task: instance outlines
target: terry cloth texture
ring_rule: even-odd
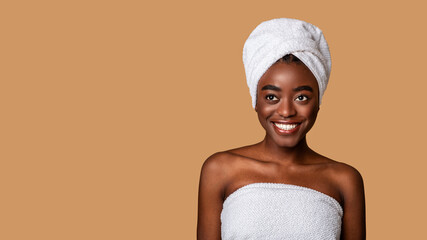
[[[331,59],[328,45],[321,30],[315,26],[309,23],[300,20],[284,18],[279,18],[263,22],[255,28],[246,41],[243,50],[243,61],[248,85],[252,99],[252,104],[255,109],[256,102],[256,94],[258,82],[262,76],[272,64],[287,54],[292,54],[299,58],[311,71],[317,80],[319,88],[319,104],[326,88],[329,79],[331,68]]]
[[[340,238],[341,226],[343,211],[339,203],[333,198],[325,194],[309,188],[293,185],[277,183],[253,183],[240,188],[227,197],[223,204],[223,208],[221,214],[221,234],[222,240],[241,240],[245,239],[262,240],[277,240],[282,239],[303,240],[331,240]]]

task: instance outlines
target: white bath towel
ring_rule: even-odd
[[[221,232],[222,240],[241,240],[245,239],[262,240],[277,240],[281,239],[304,240],[331,240],[340,238],[341,226],[343,211],[339,203],[333,198],[325,194],[312,189],[293,185],[277,183],[253,183],[240,188],[227,197],[223,204],[223,209],[221,213]]]
[[[244,45],[243,54],[243,59],[247,82],[252,99],[252,104],[255,109],[256,102],[256,94],[258,81],[271,65],[284,56],[288,54],[292,54],[299,58],[311,71],[317,80],[319,88],[319,104],[326,88],[329,79],[331,67],[331,59],[328,45],[321,30],[315,26],[309,23],[300,20],[284,18],[280,18],[263,22],[255,28],[246,41]]]

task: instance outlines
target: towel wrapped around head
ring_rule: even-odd
[[[252,104],[254,108],[256,104],[257,86],[259,81],[262,76],[268,69],[272,65],[279,59],[288,54],[292,54],[298,58],[308,67],[315,77],[318,83],[319,91],[319,104],[326,88],[329,79],[331,67],[331,59],[328,45],[320,29],[309,23],[300,20],[284,18],[279,18],[263,22],[255,28],[246,41],[243,50],[243,59],[247,81],[252,99]]]

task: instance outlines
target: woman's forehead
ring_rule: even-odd
[[[272,65],[261,78],[258,84],[258,91],[262,88],[267,85],[271,85],[276,86],[280,88],[288,88],[292,89],[301,85],[306,85],[310,86],[318,92],[318,84],[316,79],[312,73],[304,64],[290,63],[277,63]]]

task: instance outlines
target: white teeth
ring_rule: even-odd
[[[274,123],[277,127],[283,130],[291,130],[295,128],[298,124],[286,124]]]

